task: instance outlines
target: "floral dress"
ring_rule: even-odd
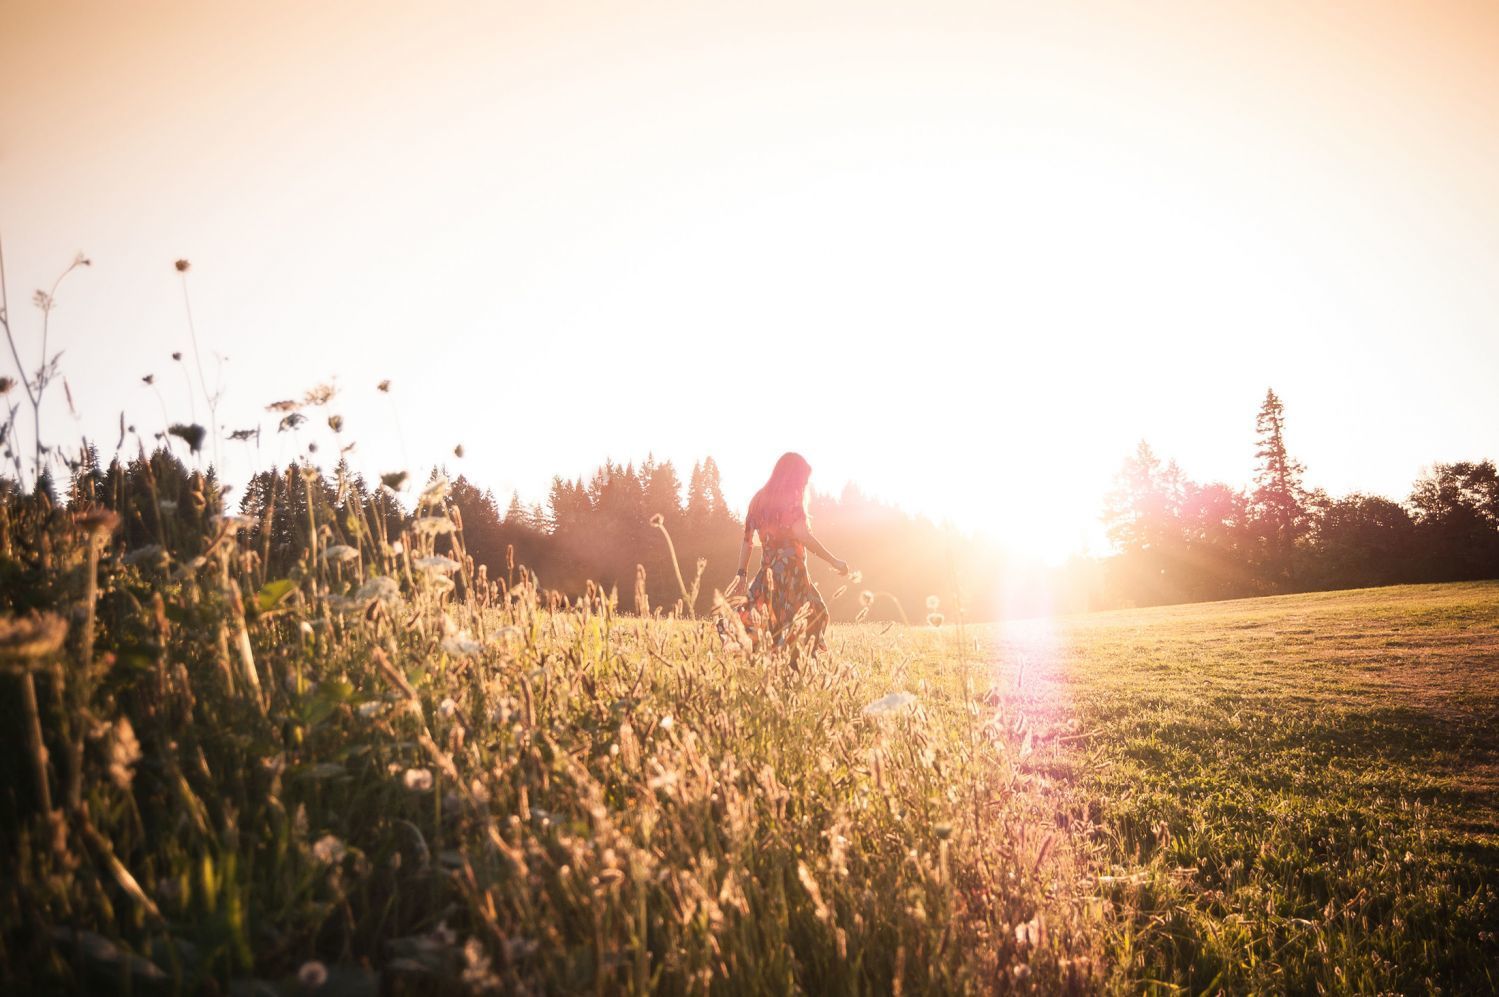
[[[789,527],[759,527],[762,550],[761,567],[748,587],[746,603],[740,609],[741,620],[757,646],[764,648],[764,636],[768,634],[777,650],[791,645],[793,649],[804,639],[812,639],[814,649],[825,650],[824,633],[829,621],[827,608],[809,575],[805,546],[792,535]],[[757,528],[753,521],[746,521],[745,539],[751,539]]]

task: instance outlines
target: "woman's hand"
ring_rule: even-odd
[[[850,569],[848,563],[844,560],[840,559],[832,565],[835,571],[840,575],[846,577],[850,574]]]

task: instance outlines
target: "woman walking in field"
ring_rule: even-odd
[[[801,641],[809,638],[815,651],[827,650],[824,635],[829,619],[827,608],[809,576],[806,553],[809,549],[842,575],[849,575],[849,565],[829,552],[810,532],[808,512],[810,465],[801,455],[790,451],[779,458],[767,483],[755,494],[748,508],[737,574],[731,592],[744,583],[755,534],[759,535],[762,551],[761,567],[748,588],[746,603],[739,609],[741,620],[758,649],[768,634],[775,648],[791,647],[794,656]]]

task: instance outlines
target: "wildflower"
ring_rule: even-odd
[[[467,631],[462,631],[457,635],[444,639],[441,645],[443,650],[454,657],[465,657],[478,655],[482,650],[482,645],[470,638]]]
[[[332,384],[318,384],[305,394],[303,404],[310,406],[320,406],[325,404],[336,395],[337,389]]]
[[[937,611],[940,605],[940,599],[935,595],[929,595],[926,599],[926,608],[930,611]]]
[[[33,303],[36,307],[45,312],[50,310],[54,301],[45,291],[37,290],[34,294],[33,299]]]
[[[434,504],[439,502],[448,494],[449,482],[445,476],[438,476],[430,481],[419,496],[419,505],[429,503]]]
[[[413,566],[420,571],[430,574],[450,574],[458,570],[461,566],[456,560],[440,555],[420,557],[412,562]]]
[[[853,585],[857,585],[862,583],[862,571],[854,570],[848,576],[848,584]]]
[[[266,406],[267,411],[280,413],[293,412],[301,407],[301,403],[291,400],[282,400],[270,404]]]
[[[668,714],[661,717],[658,723],[661,729],[668,731],[672,730],[674,726],[674,720],[672,716]]]
[[[439,715],[445,718],[450,718],[455,715],[457,708],[455,700],[451,697],[446,697],[439,703],[438,710]]]
[[[252,438],[258,439],[259,431],[258,427],[255,429],[245,429],[232,431],[228,438],[232,441],[246,441]]]
[[[342,431],[344,419],[341,415],[334,414],[329,416],[327,422],[333,432],[338,433]]]
[[[868,716],[876,716],[894,714],[914,704],[917,698],[912,694],[903,691],[889,694],[870,703],[863,708],[862,713]]]
[[[461,459],[464,457],[464,448],[462,444],[457,444],[454,448],[453,452],[455,457]]]
[[[179,437],[188,443],[191,452],[196,453],[200,452],[207,433],[203,426],[195,423],[191,424],[172,424],[167,431],[172,435]]]
[[[452,533],[455,526],[447,516],[426,516],[417,518],[412,525],[418,535],[429,536]]]
[[[319,481],[321,474],[319,469],[309,463],[301,465],[300,474],[304,482],[311,484]]]
[[[392,577],[384,575],[378,575],[370,578],[359,587],[354,594],[355,598],[366,602],[377,599],[383,602],[392,603],[399,601],[400,595],[399,583]]]
[[[182,358],[182,353],[179,351],[174,351],[171,355],[172,360],[176,362],[181,362]]]
[[[406,788],[414,791],[421,792],[429,791],[433,784],[433,777],[431,771],[425,768],[412,768],[405,771],[403,779]]]
[[[381,475],[381,484],[392,492],[397,491],[403,488],[408,475],[406,471],[398,471],[394,472],[389,472]]]
[[[164,563],[168,558],[165,550],[160,544],[151,544],[139,548],[126,554],[123,560],[126,565],[133,565],[147,562]]]
[[[304,620],[299,622],[299,633],[306,639],[314,639],[315,633],[311,624]]]
[[[76,254],[73,264],[74,267],[83,266],[91,266],[91,260],[87,258],[85,254],[81,251]]]
[[[862,590],[859,596],[859,600],[861,607],[868,608],[872,607],[875,600],[875,596],[873,592],[869,590]]]
[[[108,772],[111,779],[118,788],[129,791],[133,776],[132,769],[142,756],[140,746],[128,717],[123,716],[112,726],[109,750]]]
[[[150,386],[154,384],[154,374],[149,374],[142,377],[141,380],[145,385]]]
[[[299,985],[308,990],[315,990],[320,988],[326,983],[328,976],[327,968],[321,961],[312,960],[303,964],[299,969],[297,975]]]
[[[491,958],[485,953],[482,945],[477,938],[469,938],[464,945],[463,954],[465,965],[461,974],[461,979],[466,988],[475,993],[484,993],[498,991],[501,986],[501,979],[493,972]]]
[[[927,615],[926,620],[927,624],[935,628],[941,627],[946,619],[941,612],[932,612]]]
[[[380,701],[368,701],[360,704],[357,708],[357,712],[362,718],[371,719],[381,715],[387,710],[387,704]]]
[[[651,516],[649,524],[653,528],[660,529],[664,527],[664,518],[662,514],[658,513]]]
[[[344,544],[337,544],[328,547],[322,553],[322,558],[325,562],[330,561],[337,563],[352,561],[358,558],[359,552],[357,548]]]
[[[15,379],[8,377],[0,377],[0,394],[5,394],[10,392],[17,383]]]
[[[184,273],[188,271],[190,267],[189,261],[185,259],[177,259],[174,265],[176,270],[180,273]]]
[[[331,834],[325,834],[312,846],[312,855],[320,862],[327,865],[334,865],[340,863],[348,852],[344,844],[338,837]]]
[[[383,393],[388,393],[390,389],[391,383],[390,379],[383,379],[377,386],[378,390]]]

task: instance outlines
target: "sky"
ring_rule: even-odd
[[[1050,559],[1101,547],[1100,504],[1115,471],[1141,438],[1196,479],[1245,484],[1252,473],[1254,416],[1269,386],[1285,401],[1288,443],[1314,487],[1403,497],[1425,465],[1499,455],[1499,5],[1491,3],[945,3],[567,4],[0,0],[0,220],[13,329],[29,368],[40,352],[41,316],[30,303],[81,250],[93,261],[60,286],[48,333],[77,412],[55,388],[42,417],[47,440],[116,442],[121,413],[148,438],[168,421],[209,421],[192,356],[179,258],[222,430],[262,427],[261,444],[219,443],[228,479],[304,456],[327,467],[352,439],[351,462],[369,474],[443,464],[501,495],[543,501],[552,475],[584,476],[605,459],[717,459],[728,499],[741,509],[783,450],[805,453],[824,492],[853,481],[870,494]],[[280,433],[267,405],[328,382],[340,392],[297,433]]]

